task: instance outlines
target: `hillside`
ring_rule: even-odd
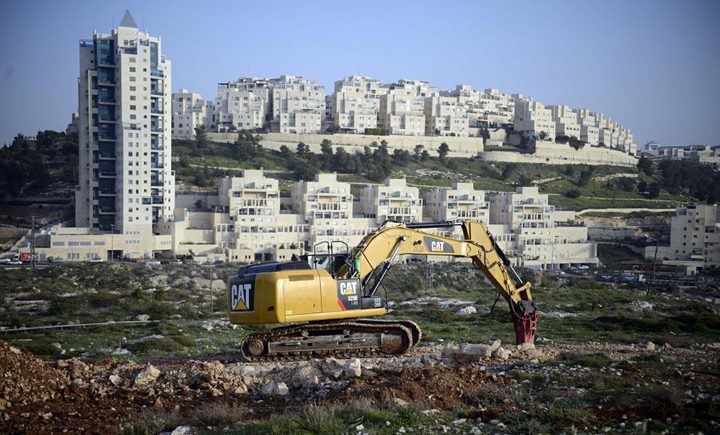
[[[548,165],[485,162],[477,158],[432,157],[426,154],[397,151],[391,153],[381,145],[366,148],[364,152],[352,154],[344,151],[333,151],[329,143],[320,154],[308,153],[304,144],[298,144],[298,148],[279,151],[261,149],[260,142],[245,133],[236,144],[178,140],[173,142],[173,154],[178,158],[174,165],[179,189],[214,188],[219,177],[238,174],[241,169],[263,168],[273,177],[280,179],[284,192],[295,180],[312,178],[318,171],[338,171],[340,180],[359,184],[381,182],[387,177],[406,177],[409,183],[426,190],[436,186],[451,186],[454,181],[473,182],[475,188],[490,191],[513,191],[516,186],[538,184],[541,192],[550,194],[551,203],[560,207],[584,208],[627,207],[672,208],[677,204],[695,200],[686,192],[677,190],[670,194],[664,186],[662,174],[612,166]],[[659,187],[657,192],[648,191],[651,184]],[[638,187],[645,187],[642,193]]]

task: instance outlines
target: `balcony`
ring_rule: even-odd
[[[156,187],[163,187],[163,182],[160,180],[151,180],[151,186]]]
[[[164,132],[162,128],[155,126],[151,126],[150,131],[151,129],[151,133],[162,133]]]
[[[99,177],[104,178],[113,178],[117,176],[117,173],[114,171],[99,171]]]
[[[151,89],[151,95],[160,97],[164,96],[162,90],[155,89]]]
[[[113,105],[117,102],[116,101],[114,97],[106,97],[100,96],[99,100],[98,98],[98,103],[101,104],[108,104]]]
[[[165,199],[161,196],[152,196],[152,204],[163,204],[164,200]]]
[[[165,166],[161,163],[153,162],[151,164],[151,169],[163,169],[164,167]]]
[[[99,77],[97,81],[98,85],[101,86],[113,86],[114,88],[115,84],[116,84],[114,80],[112,80],[105,78],[101,78]]]
[[[158,108],[152,107],[151,110],[151,114],[163,115],[163,111],[162,110]]]
[[[111,134],[107,133],[100,133],[98,137],[100,141],[115,141],[116,139],[115,133]]]
[[[116,210],[114,206],[112,207],[100,207],[99,210],[99,214],[115,214],[116,212]]]
[[[100,189],[99,192],[99,196],[115,196],[116,194],[114,190],[110,189]]]
[[[161,70],[154,69],[152,70],[151,71],[151,77],[154,77],[161,78],[165,76]]]
[[[98,156],[98,160],[115,160],[116,158],[117,157],[113,154],[109,153],[100,153]]]
[[[164,150],[164,146],[162,145],[153,145],[155,144],[151,145],[151,151],[162,151]]]

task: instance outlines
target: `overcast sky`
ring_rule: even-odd
[[[334,81],[351,74],[364,74],[388,83],[401,78],[423,79],[445,90],[463,82],[479,89],[496,88],[507,93],[522,93],[547,104],[563,104],[603,112],[631,130],[640,146],[651,139],[664,144],[720,143],[720,1],[463,1],[283,1],[261,2],[237,1],[58,1],[8,0],[0,2],[0,144],[9,143],[18,131],[32,136],[40,129],[63,130],[77,108],[78,40],[91,38],[93,30],[108,33],[129,9],[141,29],[162,37],[164,54],[173,62],[172,89],[188,88],[214,100],[218,82],[245,76],[267,77],[291,74],[318,80],[330,92]]]

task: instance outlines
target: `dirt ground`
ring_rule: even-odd
[[[309,402],[329,405],[361,400],[378,405],[419,406],[431,412],[443,412],[482,425],[491,423],[494,432],[513,431],[500,421],[510,415],[559,413],[549,420],[550,427],[561,428],[571,423],[594,433],[604,427],[620,430],[628,422],[646,423],[658,418],[673,431],[685,428],[704,428],[708,433],[720,428],[712,421],[720,403],[719,361],[720,345],[679,348],[588,343],[576,346],[542,346],[527,352],[509,345],[505,354],[497,350],[501,344],[427,346],[402,357],[349,360],[328,359],[285,363],[241,363],[230,358],[195,360],[167,360],[144,364],[106,360],[91,365],[76,359],[48,363],[27,352],[0,341],[0,433],[113,433],[121,423],[159,413],[174,413],[181,417],[206,404],[219,404],[252,410],[252,420],[261,421],[280,413],[301,409]],[[583,408],[581,418],[561,413],[557,404],[568,412],[569,399],[577,400],[576,407]],[[625,394],[633,400],[603,401],[602,395]]]

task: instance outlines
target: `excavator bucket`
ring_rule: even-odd
[[[523,313],[523,314],[512,312],[511,313],[514,325],[516,337],[516,344],[534,343],[535,335],[537,328],[539,313],[537,311],[530,313]]]

